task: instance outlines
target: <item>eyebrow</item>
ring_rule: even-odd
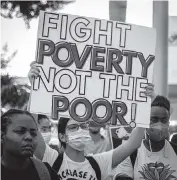
[[[17,128],[21,128],[27,130],[25,129],[29,129],[27,128],[22,126],[18,126],[14,129],[16,130]],[[30,130],[35,131],[37,131],[37,129],[31,128],[30,129]]]

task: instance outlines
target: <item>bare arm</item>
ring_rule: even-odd
[[[144,128],[138,127],[137,128],[133,130],[131,135],[128,141],[123,144],[119,146],[115,149],[113,150],[112,163],[112,168],[114,168],[118,165],[129,156],[137,149],[140,147],[142,140],[144,136]]]
[[[115,149],[113,152],[112,162],[112,166],[113,168],[117,166],[119,164],[129,156],[137,149],[140,147],[142,140],[144,136],[144,128],[141,128],[139,127],[133,130],[131,135],[128,141],[123,144]],[[151,83],[149,83],[146,88],[145,95],[151,98],[151,102],[152,101],[155,99],[156,95],[154,92],[154,85]]]

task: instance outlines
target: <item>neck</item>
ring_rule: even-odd
[[[21,158],[17,156],[15,156],[11,154],[4,151],[3,150],[3,154],[1,162],[4,166],[10,169],[18,170],[22,170],[26,168],[27,167],[29,163],[29,159],[27,158]]]
[[[76,162],[84,162],[85,160],[84,151],[79,151],[74,149],[68,145],[66,145],[66,147],[65,152],[68,157],[72,160]]]
[[[163,140],[159,142],[155,142],[151,140],[150,139],[151,145],[151,149],[150,148],[149,139],[145,139],[144,142],[145,147],[150,151],[152,149],[152,152],[157,152],[161,150],[165,145],[165,140]]]

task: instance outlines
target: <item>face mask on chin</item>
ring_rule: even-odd
[[[84,151],[85,147],[85,145],[89,142],[87,141],[91,141],[91,136],[89,135],[89,131],[87,130],[83,130],[79,128],[80,129],[75,132],[68,132],[67,135],[67,141],[68,145],[72,147],[74,149],[80,151]]]
[[[51,132],[47,132],[45,133],[41,133],[44,140],[47,145],[49,142],[50,142],[52,134]]]
[[[158,143],[162,141],[163,141],[168,138],[169,134],[168,129],[168,125],[161,123],[155,123],[149,126],[151,127],[148,129],[147,130],[147,134],[150,140]]]

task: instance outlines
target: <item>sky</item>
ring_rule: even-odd
[[[7,69],[8,73],[11,75],[26,77],[28,73],[30,67],[30,63],[35,60],[35,55],[37,35],[38,19],[35,19],[30,22],[31,29],[26,29],[23,19],[17,18],[11,20],[5,19],[1,17],[1,47],[7,42],[9,47],[9,51],[12,52],[18,50],[17,54],[11,62],[9,67]],[[109,0],[76,0],[76,2],[67,5],[62,9],[58,11],[60,12],[67,13],[77,15],[100,18],[103,19],[109,19]],[[145,26],[152,27],[152,0],[128,0],[127,11],[127,17],[126,22],[139,25]],[[169,4],[169,16],[177,16],[177,0],[171,0]],[[175,78],[177,75],[177,61],[176,64],[171,64],[175,62],[170,62],[169,66],[170,70],[172,68],[173,71],[172,76],[170,73],[169,81],[172,83],[177,82]],[[173,68],[176,67],[176,69]]]

